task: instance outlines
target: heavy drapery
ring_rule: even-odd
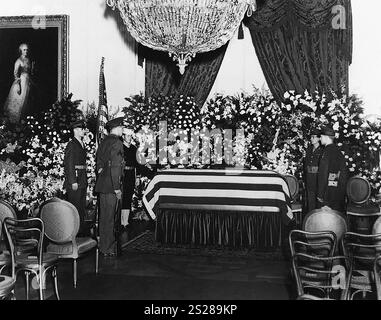
[[[352,13],[350,0],[267,0],[259,2],[259,8],[251,17],[245,20],[245,25],[250,29],[252,40],[270,90],[278,100],[282,100],[284,92],[288,90],[294,90],[302,94],[306,89],[312,93],[316,90],[327,93],[332,90],[339,94],[348,92],[348,71],[352,58]]]
[[[146,60],[146,91],[145,93],[147,97],[161,95],[170,95],[174,96],[185,95],[193,96],[201,107],[207,98],[211,90],[225,54],[228,43],[222,47],[214,51],[205,53],[198,54],[189,64],[186,69],[184,75],[180,74],[178,68],[166,52],[155,51],[144,47],[140,52]]]
[[[269,250],[279,250],[287,241],[288,228],[282,223],[280,214],[268,212],[232,212],[188,210],[174,210],[166,209],[159,211],[157,218],[156,239],[159,243],[169,244],[186,245],[192,247],[197,246],[216,247],[249,248],[260,251]]]

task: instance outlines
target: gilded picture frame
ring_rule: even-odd
[[[43,111],[49,108],[57,101],[62,99],[68,92],[68,61],[69,15],[48,15],[46,16],[14,16],[0,17],[0,116],[8,118],[13,122],[17,122],[26,117]],[[22,55],[26,48],[27,55]],[[29,62],[24,64],[20,60]]]

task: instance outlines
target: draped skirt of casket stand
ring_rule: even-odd
[[[212,246],[233,247],[237,248],[242,247],[247,247],[257,249],[279,249],[285,241],[286,232],[286,228],[282,222],[280,213],[264,212],[233,212],[215,211],[160,209],[157,215],[156,236],[157,241],[164,244],[174,244],[196,246]]]

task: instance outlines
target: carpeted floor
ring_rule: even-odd
[[[193,247],[175,244],[163,244],[156,242],[154,232],[147,230],[139,236],[131,241],[126,243],[123,247],[124,252],[134,253],[138,252],[143,253],[148,253],[166,255],[174,255],[197,256],[211,257],[234,258],[248,258],[265,259],[284,260],[287,253],[284,253],[281,249],[270,251],[261,251],[248,248],[235,248],[213,247]]]
[[[93,253],[80,259],[78,263],[78,285],[75,290],[72,285],[72,261],[61,261],[58,267],[59,291],[62,300],[287,300],[293,297],[294,289],[289,278],[289,262],[283,258],[280,252],[271,253],[267,252],[263,253],[248,250],[191,248],[164,246],[155,242],[153,231],[147,231],[133,241],[124,246],[122,256],[114,259],[100,258],[99,265],[99,275],[94,274],[95,258]],[[25,299],[25,288],[22,276],[17,280],[16,293],[16,299]],[[45,294],[46,299],[55,299],[49,277]],[[32,290],[31,299],[36,300],[38,296],[36,290]]]

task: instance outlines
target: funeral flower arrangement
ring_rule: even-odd
[[[217,94],[208,101],[200,108],[199,119],[196,112],[194,117],[190,108],[187,114],[192,116],[191,127],[210,130],[220,129],[224,136],[224,129],[233,129],[234,160],[232,165],[243,165],[248,168],[273,170],[283,174],[292,174],[301,179],[302,161],[309,142],[310,133],[312,128],[318,128],[326,124],[331,124],[336,132],[336,142],[344,154],[347,161],[347,165],[351,175],[361,175],[369,180],[375,192],[379,192],[380,171],[374,170],[378,165],[378,154],[381,142],[381,125],[369,125],[364,119],[364,111],[362,107],[362,101],[355,95],[348,96],[344,95],[339,96],[332,92],[322,94],[318,92],[298,94],[293,91],[286,92],[282,102],[276,101],[269,91],[255,88],[252,93],[243,92],[235,96]],[[148,99],[140,95],[129,98],[130,105],[126,110],[127,117],[133,117],[134,111],[148,116],[137,118],[133,121],[133,129],[136,133],[144,126],[147,133],[151,130],[157,134],[149,140],[151,145],[157,152],[153,152],[152,162],[157,161],[158,144],[156,140],[160,133],[158,120],[166,120],[171,123],[173,115],[182,115],[181,119],[185,119],[184,110],[188,110],[186,104],[181,105],[181,111],[173,111],[180,107],[173,97],[161,97]],[[180,133],[177,139],[177,154],[172,154],[172,158],[190,150],[190,143],[181,142]],[[163,151],[169,155],[173,150],[168,147]],[[244,138],[238,136],[238,130],[243,130]],[[182,101],[191,101],[191,97],[182,97]],[[214,161],[220,163],[220,159],[212,158],[211,166]],[[183,129],[188,130],[188,126],[183,125]],[[213,143],[209,144],[213,153]],[[153,115],[159,115],[156,121]],[[191,162],[187,167],[194,167]],[[161,106],[156,102],[161,101]],[[172,142],[167,142],[170,147]]]
[[[18,124],[9,124],[3,118],[0,132],[2,149],[0,153],[2,164],[0,191],[0,197],[9,202],[20,211],[29,211],[29,214],[45,201],[53,197],[62,197],[64,192],[63,186],[64,180],[64,171],[63,162],[66,145],[70,138],[70,124],[76,119],[82,115],[78,108],[80,101],[72,101],[69,95],[44,112],[35,116],[29,116]],[[93,133],[87,131],[84,142],[89,151],[88,158],[89,181],[92,186],[95,180],[95,146]]]
[[[362,175],[371,183],[373,196],[381,192],[381,174],[378,155],[381,144],[381,123],[370,123],[366,120],[362,106],[362,101],[356,96],[338,96],[333,93],[322,94],[317,92],[300,94],[291,91],[285,93],[283,101],[276,101],[269,91],[254,88],[252,93],[243,92],[234,96],[217,94],[202,106],[198,106],[193,97],[185,96],[173,97],[169,96],[145,97],[141,95],[132,96],[126,99],[128,104],[123,110],[126,116],[126,121],[134,132],[135,143],[154,170],[160,167],[182,166],[189,168],[203,168],[222,163],[220,158],[213,156],[217,140],[226,138],[228,128],[232,130],[233,162],[221,164],[257,169],[273,170],[283,174],[292,174],[300,178],[303,158],[308,144],[311,129],[330,123],[336,132],[336,142],[346,157],[348,169],[352,175]],[[95,138],[97,110],[94,104],[88,107],[84,114],[79,110],[80,100],[72,101],[69,95],[41,114],[29,117],[18,124],[7,123],[4,119],[0,119],[0,197],[9,201],[19,210],[31,210],[45,200],[54,196],[61,196],[63,192],[63,160],[65,148],[70,136],[69,126],[72,121],[80,116],[84,116],[89,129],[84,140],[88,153],[89,198],[95,182]],[[205,131],[210,133],[209,145],[212,155],[210,163],[206,165],[200,162],[202,151],[200,147],[198,158],[189,157],[190,162],[182,164],[178,160],[191,154],[192,146],[191,132],[198,132],[200,145],[205,137]],[[133,201],[133,211],[141,214],[144,210],[141,197],[151,178],[143,176],[137,184]],[[164,156],[164,164],[159,163],[161,151]],[[160,143],[160,138],[164,138],[164,143]]]

